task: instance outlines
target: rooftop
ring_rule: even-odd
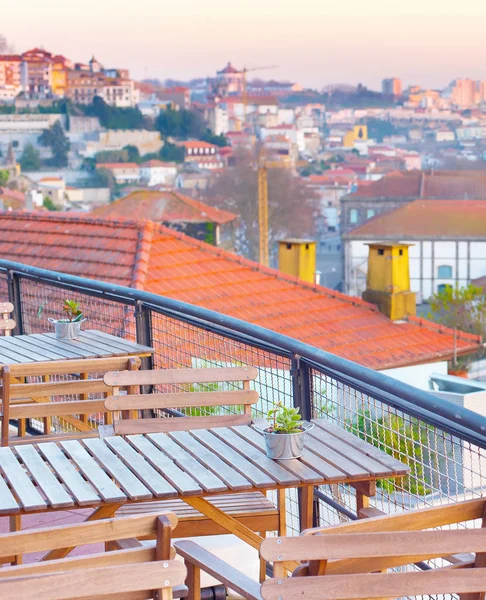
[[[96,217],[106,217],[114,219],[126,218],[131,220],[137,215],[142,215],[147,219],[157,222],[211,222],[222,224],[230,222],[238,217],[234,214],[208,205],[200,201],[174,191],[134,191],[126,196],[92,211]]]
[[[414,201],[385,214],[379,215],[350,231],[347,236],[351,238],[380,239],[386,239],[443,238],[454,239],[473,238],[486,239],[486,200],[434,200],[425,199]]]
[[[451,358],[454,345],[453,331],[422,319],[412,318],[403,323],[393,323],[370,304],[323,287],[307,283],[151,222],[102,219],[64,215],[36,215],[20,213],[0,214],[0,256],[31,265],[127,286],[187,302],[260,325],[374,369],[379,370]],[[461,333],[457,340],[458,353],[475,351],[479,346],[478,337]]]
[[[404,198],[408,199],[417,198],[456,199],[486,199],[486,174],[482,171],[393,171],[371,185],[359,189],[347,197],[350,200],[376,198]]]

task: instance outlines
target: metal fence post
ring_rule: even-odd
[[[136,339],[139,344],[151,347],[153,343],[151,321],[151,311],[140,301],[136,301],[135,310],[134,314],[135,318],[136,334]],[[148,357],[142,358],[142,369],[153,369],[153,363],[152,356]]]
[[[293,385],[293,396],[294,406],[298,408],[303,420],[309,421],[313,418],[312,401],[312,393],[311,370],[309,366],[300,356],[293,354],[291,357],[291,373]],[[319,507],[319,500],[314,494],[313,511],[313,526],[317,526],[320,522]],[[302,494],[300,488],[298,491],[299,515],[301,515],[302,499]],[[300,530],[304,529],[301,525]]]
[[[14,308],[13,318],[16,322],[16,326],[13,331],[13,335],[20,335],[24,333],[20,291],[20,277],[13,271],[9,270],[7,273],[8,299],[13,304]]]

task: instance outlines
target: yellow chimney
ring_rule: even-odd
[[[369,243],[367,282],[367,287],[362,296],[364,300],[378,305],[380,311],[393,320],[399,320],[416,313],[416,304],[415,293],[410,291],[409,256],[408,251],[410,244],[388,243]]]
[[[316,265],[316,242],[311,240],[295,239],[285,239],[279,241],[279,270],[286,274],[293,275],[307,282],[314,283],[315,279]]]

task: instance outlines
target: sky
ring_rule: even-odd
[[[254,0],[145,0],[138,2],[122,0],[17,0],[8,6],[7,19],[4,12],[0,29],[18,53],[38,45],[77,62],[87,62],[93,53],[105,67],[129,68],[133,78],[185,79],[212,76],[229,61],[240,67],[252,68],[277,65],[273,68],[255,72],[253,76],[295,81],[309,87],[320,88],[333,83],[360,83],[378,90],[382,77],[401,77],[405,85],[416,84],[426,87],[443,87],[458,76],[486,80],[486,37],[483,32],[486,19],[486,3],[482,0],[404,0]]]

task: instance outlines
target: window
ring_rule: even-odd
[[[452,267],[448,265],[442,265],[438,267],[438,276],[437,274],[438,279],[452,279]]]
[[[375,214],[375,210],[373,209],[368,209],[367,212],[367,219],[368,219],[372,218]]]
[[[356,209],[351,209],[350,214],[350,223],[352,224],[356,224],[358,221],[358,210]]]

